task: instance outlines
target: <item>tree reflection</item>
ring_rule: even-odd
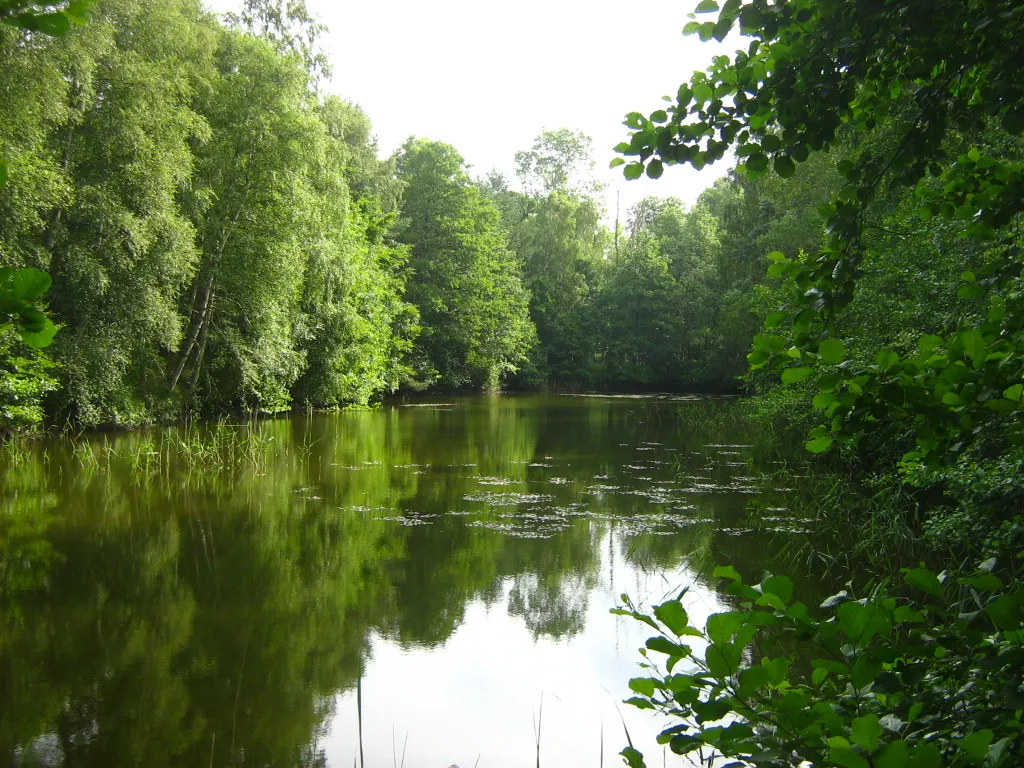
[[[637,445],[670,435],[673,426],[655,423],[647,414],[598,402],[536,408],[527,399],[483,398],[462,407],[413,408],[274,421],[209,430],[249,430],[221,443],[228,452],[211,465],[166,448],[165,433],[138,433],[78,447],[51,441],[17,464],[0,467],[0,764],[101,766],[146,765],[316,766],[325,764],[323,745],[338,693],[350,690],[370,660],[370,638],[377,634],[406,646],[435,647],[451,638],[474,601],[505,604],[510,615],[520,618],[534,638],[570,639],[581,632],[609,550],[621,552],[630,568],[671,569],[688,557],[751,556],[709,522],[686,527],[669,536],[644,529],[644,519],[665,510],[633,492],[642,485],[627,478],[595,481],[636,460]],[[591,492],[594,482],[618,483],[618,492]],[[161,458],[139,462],[153,444]],[[700,509],[709,520],[719,512]]]

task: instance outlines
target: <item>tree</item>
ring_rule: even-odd
[[[1024,165],[1016,138],[1024,129],[1024,85],[1018,75],[1024,43],[1024,9],[1010,0],[785,1],[781,2],[725,0],[716,21],[691,21],[685,32],[722,41],[733,27],[755,39],[732,57],[717,56],[711,67],[681,86],[670,109],[626,116],[633,135],[617,149],[632,160],[623,170],[627,178],[660,177],[666,164],[689,163],[696,168],[721,160],[731,147],[741,159],[741,170],[755,179],[771,167],[785,179],[813,153],[830,149],[845,136],[858,136],[859,155],[838,164],[846,183],[825,208],[826,239],[813,252],[790,259],[776,252],[771,273],[786,276],[793,288],[787,307],[767,317],[770,331],[757,337],[750,365],[782,370],[783,382],[815,380],[827,421],[813,432],[808,448],[823,452],[837,439],[856,446],[880,424],[912,442],[904,462],[936,464],[955,456],[991,424],[998,423],[1013,441],[1024,441],[1021,431],[1024,313],[1020,305],[1021,248],[1016,224],[1024,206]],[[958,327],[943,335],[925,334],[910,355],[883,347],[865,360],[847,360],[847,348],[837,336],[837,315],[851,303],[866,253],[865,230],[870,204],[892,188],[913,188],[915,216],[927,221],[938,215],[959,224],[965,237],[981,246],[973,268],[963,271],[962,296],[986,299],[985,312],[963,316]],[[704,0],[697,9],[701,14],[720,10],[715,0]],[[791,323],[790,339],[774,331]]]
[[[516,172],[528,194],[535,196],[543,196],[556,191],[582,196],[600,190],[600,185],[593,177],[594,162],[591,153],[592,139],[581,132],[562,128],[554,131],[544,131],[537,137],[531,150],[517,152],[515,156]]]
[[[442,386],[453,388],[470,386],[494,389],[525,360],[536,334],[528,314],[528,295],[523,286],[520,267],[507,248],[498,210],[469,179],[463,159],[452,146],[411,137],[400,150],[397,157],[399,176],[406,185],[398,240],[411,247],[411,274],[407,297],[418,309],[424,327],[417,346],[422,373],[433,369]]]
[[[601,222],[603,210],[590,194],[599,188],[592,175],[591,138],[564,128],[557,131],[545,131],[537,137],[531,150],[516,153],[517,173],[526,194],[510,190],[505,179],[492,175],[482,186],[500,208],[512,248],[522,261],[525,281],[530,293],[530,312],[540,340],[527,369],[519,379],[520,385],[535,386],[547,383],[574,386],[589,384],[595,349],[591,316],[608,236]]]

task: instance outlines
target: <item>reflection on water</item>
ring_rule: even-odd
[[[790,491],[775,488],[764,473],[774,457],[739,428],[683,429],[679,410],[708,408],[703,401],[533,396],[476,398],[215,428],[206,433],[173,430],[91,439],[86,443],[47,442],[0,465],[0,764],[105,766],[348,766],[363,752],[365,764],[410,766],[535,765],[537,726],[543,765],[577,765],[616,764],[625,739],[616,702],[627,696],[645,631],[607,612],[621,592],[651,603],[691,583],[692,612],[698,619],[723,603],[698,577],[711,563],[732,562],[754,577],[770,565],[786,538],[806,526],[789,512]],[[652,756],[656,726],[644,712],[621,708],[634,742]]]

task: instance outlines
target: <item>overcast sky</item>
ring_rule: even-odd
[[[620,170],[608,170],[613,146],[628,137],[621,119],[630,111],[650,112],[664,105],[661,96],[673,94],[694,69],[703,69],[723,47],[680,34],[696,0],[650,0],[636,5],[606,0],[519,0],[513,3],[460,0],[394,0],[351,2],[332,0],[307,0],[308,8],[330,27],[324,46],[334,68],[329,90],[362,106],[372,120],[382,155],[391,154],[410,134],[454,144],[479,176],[495,167],[514,180],[514,153],[529,148],[542,129],[571,128],[593,137],[598,175],[610,185],[605,194],[609,218],[613,218],[617,187],[621,192],[622,211],[645,195],[677,196],[689,204],[727,168],[726,160],[699,173],[688,167],[669,167],[661,180],[623,181]],[[237,8],[241,0],[212,0],[217,12]],[[735,48],[732,39],[723,48]]]

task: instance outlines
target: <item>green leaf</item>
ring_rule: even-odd
[[[870,768],[868,761],[860,755],[848,748],[836,747],[831,747],[829,754],[829,759],[833,764],[842,768]]]
[[[720,11],[719,4],[714,0],[702,0],[695,9],[695,13],[707,13]]]
[[[76,0],[68,5],[64,13],[71,21],[77,24],[83,24],[88,20],[88,16],[94,3],[93,0]]]
[[[727,612],[710,615],[707,621],[706,632],[709,639],[714,643],[721,646],[725,646],[730,642],[733,635],[739,630],[743,623],[743,616],[738,612]]]
[[[874,751],[884,731],[883,727],[880,724],[878,716],[872,713],[861,717],[855,718],[852,723],[852,739],[854,743],[860,746],[869,753]]]
[[[726,566],[716,566],[713,571],[712,576],[715,578],[726,578],[735,581],[742,582],[741,576],[734,566],[730,565]]]
[[[768,668],[759,665],[742,670],[739,674],[739,679],[741,695],[750,695],[763,688],[769,685],[771,678],[771,673]]]
[[[907,764],[907,768],[940,768],[945,764],[940,749],[933,743],[920,743],[914,746],[911,756]]]
[[[24,268],[16,271],[12,279],[12,287],[17,298],[27,301],[35,301],[48,291],[52,283],[50,276],[45,272],[32,268]]]
[[[710,101],[713,97],[713,91],[710,85],[703,83],[699,83],[693,87],[693,94],[698,106]]]
[[[651,159],[647,167],[646,173],[649,178],[653,179],[657,179],[661,177],[663,173],[663,163],[657,159]]]
[[[918,351],[920,356],[925,357],[929,356],[938,348],[943,345],[944,341],[941,337],[934,335],[927,335],[921,337],[918,341]]]
[[[981,762],[984,758],[992,741],[994,734],[992,730],[986,729],[982,729],[971,734],[961,739],[954,739],[954,741],[968,756],[973,762]]]
[[[690,625],[686,612],[678,600],[670,600],[655,607],[654,612],[655,617],[671,631],[677,636],[681,636]]]
[[[789,577],[782,575],[776,575],[768,578],[762,581],[761,585],[762,592],[773,594],[779,597],[783,603],[787,604],[791,601],[794,591],[794,583]]]
[[[777,311],[769,314],[765,319],[764,326],[769,329],[777,327],[789,316],[789,313],[785,311]]]
[[[812,406],[818,410],[826,410],[829,406],[838,401],[838,397],[832,392],[826,392],[818,392],[812,400]]]
[[[808,367],[797,367],[793,368],[787,368],[782,371],[781,379],[782,383],[787,385],[804,381],[814,374],[813,369]]]
[[[875,768],[905,768],[909,757],[910,748],[906,741],[898,740],[889,743],[882,748],[877,755],[873,756],[873,760]]]
[[[768,167],[768,159],[766,155],[760,152],[757,152],[748,157],[745,164],[748,170],[758,173],[765,171]]]
[[[941,596],[941,585],[936,574],[926,568],[920,567],[913,569],[903,569],[904,577],[907,584],[935,596]]]
[[[731,662],[724,651],[720,646],[713,644],[709,644],[706,649],[705,654],[705,662],[711,675],[718,678],[725,678],[733,674],[734,670]]]
[[[635,162],[625,165],[623,172],[624,177],[628,180],[635,180],[640,178],[644,173],[644,164]]]
[[[628,746],[619,753],[629,768],[646,768],[642,753],[630,746]]]
[[[645,123],[645,118],[640,112],[629,112],[624,119],[624,124],[631,129],[638,130],[642,129]]]
[[[795,172],[796,168],[794,161],[788,155],[777,155],[774,161],[774,171],[782,178],[791,178]]]
[[[862,645],[875,636],[886,632],[889,627],[889,621],[883,609],[871,603],[866,604],[854,601],[844,603],[837,608],[836,615],[841,629],[850,639]]]
[[[824,363],[833,365],[837,365],[845,359],[846,355],[846,350],[842,341],[834,338],[824,339],[819,345],[818,353]]]
[[[828,450],[835,440],[830,436],[821,436],[808,441],[805,445],[806,449],[812,453],[819,454]]]
[[[20,14],[12,19],[14,24],[28,30],[38,31],[50,36],[63,36],[71,29],[71,19],[62,12],[42,14],[30,13]]]
[[[887,370],[891,368],[899,362],[900,358],[899,354],[892,350],[888,349],[882,349],[876,354],[875,363],[881,370]]]
[[[655,681],[650,678],[634,678],[629,681],[629,688],[633,691],[641,695],[649,698],[654,695],[655,687]]]
[[[715,25],[713,32],[713,38],[719,42],[723,42],[731,29],[734,19],[733,17],[723,15]]]
[[[1005,399],[1017,402],[1021,400],[1024,393],[1024,385],[1020,384],[1016,384],[1004,390],[1003,395]]]
[[[963,349],[965,353],[972,362],[975,368],[979,368],[984,362],[987,353],[985,341],[980,332],[973,329],[961,332],[956,338],[956,342]]]
[[[1003,585],[1001,579],[993,573],[984,573],[975,577],[963,578],[959,579],[959,583],[963,585],[972,587],[978,591],[987,592],[992,592],[1001,589]]]
[[[1021,626],[1024,610],[1020,604],[1010,595],[1002,595],[987,604],[985,609],[997,627],[1003,630],[1016,630]]]
[[[609,164],[609,168],[614,168],[621,165],[625,164],[625,159],[621,157],[616,157],[611,160]]]
[[[32,331],[21,329],[20,334],[23,341],[31,347],[38,349],[44,348],[50,345],[58,330],[57,326],[47,319],[40,330]]]

